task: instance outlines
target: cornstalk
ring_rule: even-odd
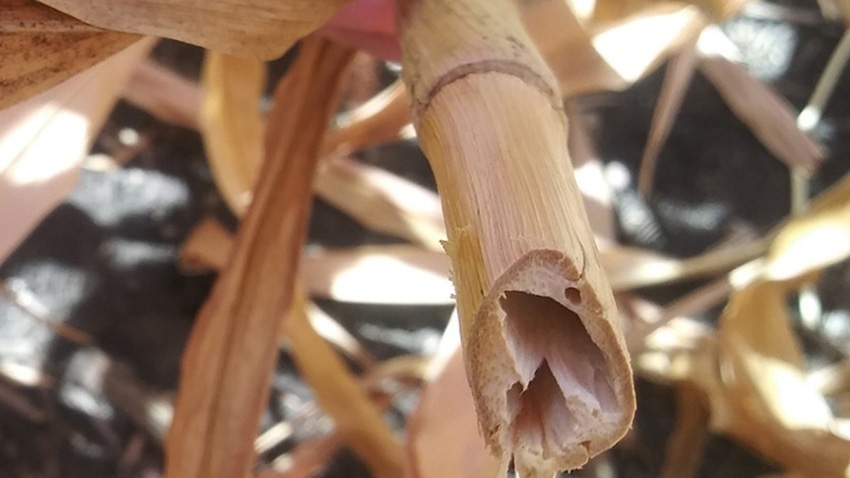
[[[407,0],[399,3],[405,81],[412,95],[414,120],[423,149],[433,169],[442,200],[448,236],[445,248],[452,262],[467,373],[484,439],[506,468],[511,456],[521,477],[550,477],[558,470],[578,468],[620,439],[630,426],[635,406],[631,370],[610,287],[602,269],[568,155],[565,117],[555,79],[522,28],[517,10],[512,0]]]

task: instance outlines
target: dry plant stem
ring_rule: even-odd
[[[481,429],[488,445],[506,466],[511,456],[521,477],[550,477],[558,470],[577,468],[621,439],[630,425],[635,405],[630,366],[611,291],[604,275],[567,153],[566,122],[555,80],[523,30],[514,3],[508,0],[414,0],[400,4],[405,81],[410,89],[419,139],[432,167],[440,190],[449,238],[446,248],[452,263],[466,364]]]
[[[272,112],[263,169],[254,200],[242,223],[231,259],[202,310],[185,353],[179,394],[174,421],[168,440],[166,475],[171,478],[226,478],[246,476],[250,470],[254,453],[252,445],[267,398],[269,382],[277,351],[278,331],[281,316],[290,306],[309,212],[312,181],[321,140],[336,103],[336,93],[343,73],[352,56],[350,51],[315,38],[304,41],[299,57],[285,79],[278,87]]]

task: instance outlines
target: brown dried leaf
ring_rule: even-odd
[[[83,31],[94,32],[102,32],[102,30],[80,21],[63,13],[32,0],[4,0],[0,5],[0,32],[11,33],[79,32]]]
[[[220,276],[211,295],[202,309],[186,350],[174,422],[168,438],[167,477],[177,478],[243,477],[250,471],[254,454],[252,445],[267,398],[271,368],[275,362],[279,326],[282,316],[291,305],[300,255],[310,209],[311,184],[323,135],[336,103],[336,91],[353,52],[312,37],[305,42],[299,56],[286,78],[278,85],[267,134],[274,141],[267,141],[266,160],[254,200],[242,223],[229,266]]]
[[[96,32],[92,31],[52,32],[38,32],[0,33],[0,86],[0,109],[5,108],[52,87],[115,54],[139,39],[138,35],[110,32]]]
[[[225,53],[262,59],[272,59],[280,56],[297,40],[320,26],[344,4],[347,0],[256,0],[249,3],[237,0],[111,0],[107,2],[82,2],[75,0],[38,0],[87,23],[106,29],[171,38]]]
[[[3,226],[0,236],[0,263],[40,220],[70,192],[76,182],[79,167],[92,142],[137,63],[145,56],[153,43],[148,38],[93,68],[20,104],[0,112],[0,222]],[[0,51],[6,47],[5,41],[0,41]],[[2,64],[0,71],[6,71],[6,65]]]
[[[311,326],[306,309],[306,299],[302,293],[296,299],[284,323],[284,331],[289,341],[291,352],[301,374],[310,385],[320,406],[334,421],[337,431],[346,443],[368,464],[377,477],[394,478],[402,475],[403,463],[403,451],[400,443],[383,419],[380,413],[339,357]]]

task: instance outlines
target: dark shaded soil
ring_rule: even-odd
[[[34,296],[55,319],[74,326],[93,338],[93,345],[65,340],[7,300],[0,297],[0,365],[41,372],[46,382],[41,387],[21,388],[0,380],[0,477],[156,477],[162,465],[161,443],[114,388],[133,386],[137,396],[168,397],[176,388],[180,356],[195,316],[216,277],[212,275],[188,275],[177,268],[175,260],[180,243],[202,218],[211,214],[233,228],[236,223],[217,194],[206,164],[201,140],[195,132],[164,125],[126,104],[117,106],[94,151],[114,154],[120,147],[119,132],[127,127],[138,132],[146,145],[124,168],[112,171],[84,170],[77,191],[45,220],[0,269],[0,276],[15,293]],[[680,255],[693,255],[718,242],[734,228],[746,227],[762,234],[788,213],[788,169],[770,155],[729,110],[711,85],[697,73],[674,129],[660,158],[655,194],[648,203],[637,198],[633,184],[616,195],[621,241]],[[790,20],[751,13],[725,26],[755,73],[771,82],[798,110],[804,105],[843,29],[820,20],[814,4],[795,2],[789,5]],[[625,92],[602,94],[579,101],[594,127],[598,151],[609,167],[616,162],[635,177],[664,68]],[[380,359],[432,348],[448,318],[449,308],[360,306],[322,301],[319,305],[338,318]],[[617,477],[657,477],[676,415],[672,389],[638,380],[639,411],[633,436],[613,452]],[[850,335],[850,274],[845,266],[827,271],[820,287],[825,315],[808,349],[827,360],[847,351]],[[812,182],[815,194],[850,170],[850,83],[846,72],[815,134],[825,144],[828,158]],[[310,229],[310,242],[333,247],[397,241],[370,232],[340,212],[317,199]],[[712,437],[705,451],[700,477],[748,477],[771,471],[771,467],[723,437]],[[311,395],[284,353],[278,364],[265,425],[302,414]],[[429,166],[413,143],[399,142],[364,152],[359,158],[433,188]],[[156,50],[157,58],[189,78],[197,78],[201,55],[199,49],[164,41]],[[349,451],[342,451],[322,476],[369,476],[365,469]],[[300,434],[276,448],[277,453],[292,447],[297,439],[322,429],[317,419],[311,419]],[[646,291],[669,298],[682,289]],[[409,404],[401,404],[391,413],[400,418]],[[285,60],[273,69],[278,77],[285,68]]]

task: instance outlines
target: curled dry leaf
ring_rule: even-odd
[[[250,203],[251,195],[263,155],[263,120],[260,113],[260,105],[266,81],[266,65],[261,61],[241,58],[208,50],[205,57],[202,74],[204,99],[200,114],[200,128],[213,176],[222,195],[233,212],[242,216]]]
[[[525,477],[551,477],[557,470],[577,468],[624,436],[635,410],[631,373],[611,291],[600,266],[592,235],[568,159],[566,129],[557,83],[521,26],[518,12],[512,1],[469,0],[462,2],[414,0],[401,4],[404,79],[411,93],[418,137],[432,167],[441,195],[449,240],[445,246],[452,263],[466,364],[480,424],[486,443],[505,466],[512,455],[518,473]]]
[[[0,261],[1,263],[33,227],[70,192],[76,182],[79,167],[91,144],[134,68],[152,46],[152,40],[146,39],[121,53],[49,90],[13,107],[0,111],[0,222],[3,226],[0,236]],[[5,40],[0,43],[0,50],[7,47]],[[7,70],[5,62],[0,68],[0,72]]]
[[[735,293],[721,318],[719,330],[719,362],[713,380],[702,377],[712,404],[712,427],[733,436],[792,471],[802,472],[812,476],[845,477],[850,463],[850,440],[834,431],[834,419],[825,399],[805,378],[801,348],[794,334],[785,304],[786,284],[774,282],[756,282]]]
[[[344,4],[347,0],[261,0],[248,3],[236,0],[113,0],[107,2],[81,2],[74,0],[38,0],[43,3],[92,25],[106,29],[175,39],[225,53],[262,59],[271,59],[282,55],[297,40],[320,26]]]
[[[311,186],[322,138],[336,103],[336,91],[353,53],[312,37],[304,42],[299,56],[289,73],[278,86],[270,116],[265,160],[254,200],[242,223],[231,258],[200,313],[184,356],[180,388],[173,424],[168,438],[166,476],[177,478],[205,478],[247,476],[253,461],[253,443],[266,402],[272,368],[275,362],[280,318],[290,308],[310,207]]]

